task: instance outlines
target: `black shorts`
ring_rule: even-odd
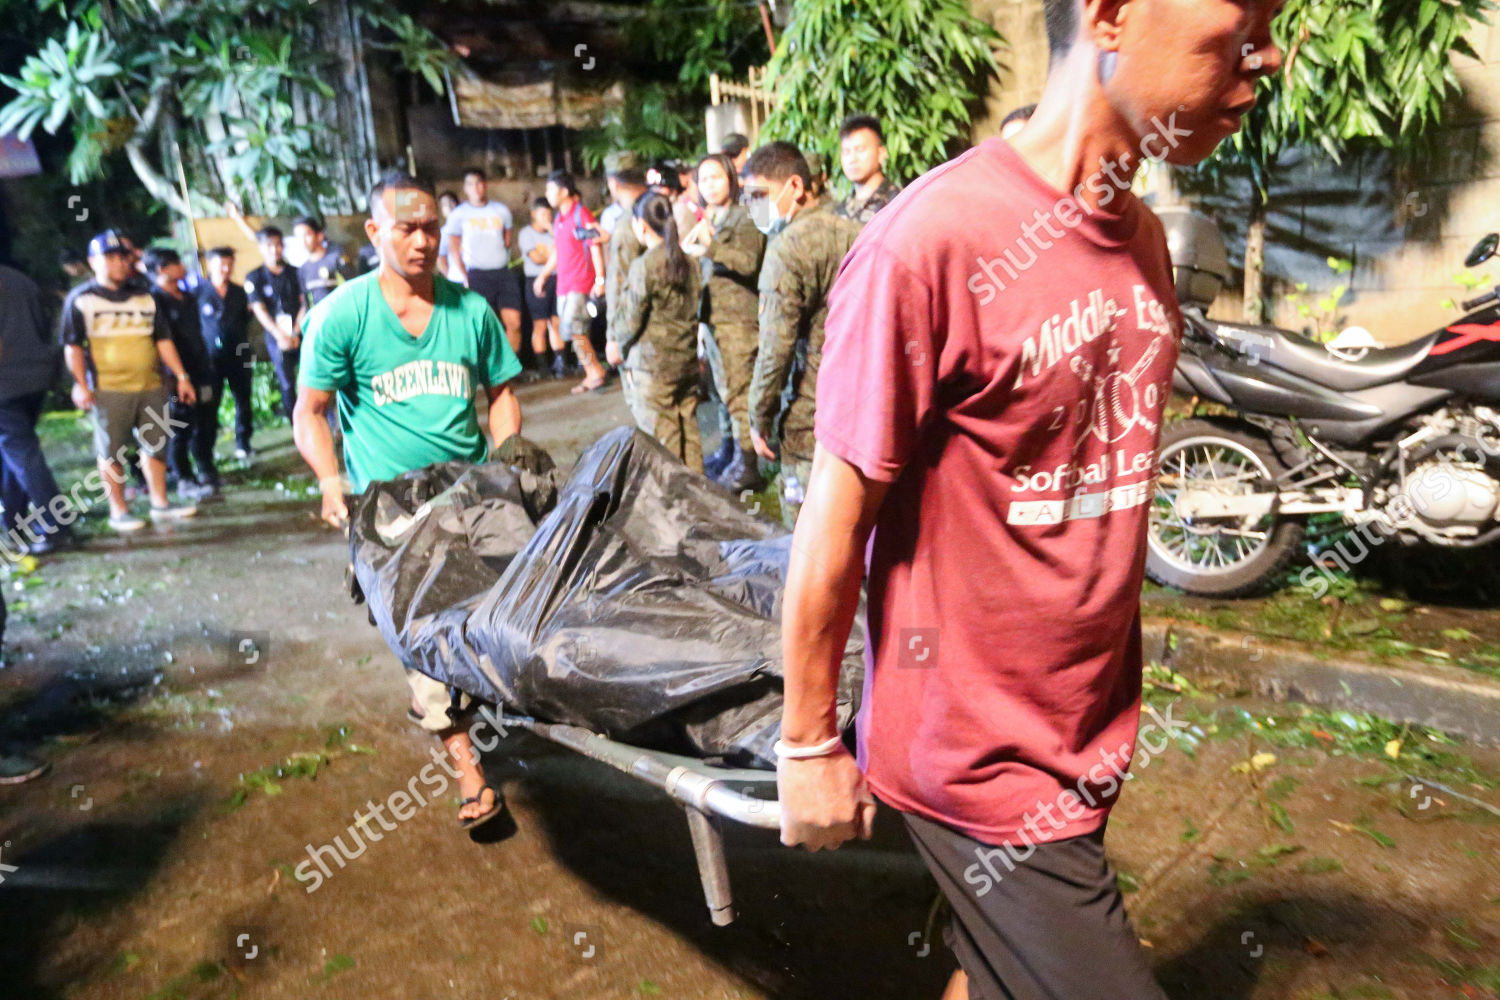
[[[556,315],[556,273],[548,276],[544,285],[544,294],[538,297],[534,291],[534,277],[524,277],[524,291],[527,310],[533,322],[540,320],[549,320]]]
[[[954,910],[945,938],[967,974],[970,1000],[1166,1000],[1126,913],[1114,872],[1105,857],[1102,832],[1039,844],[1034,847],[994,848],[930,820],[902,813],[914,843]]]
[[[518,269],[508,268],[490,270],[472,269],[467,271],[470,289],[484,297],[494,311],[498,312],[504,309],[510,309],[519,312],[522,307],[522,298],[520,285],[520,273]]]

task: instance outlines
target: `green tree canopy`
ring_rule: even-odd
[[[151,195],[184,213],[232,200],[262,213],[315,209],[332,188],[322,168],[339,136],[305,110],[309,95],[332,99],[347,67],[316,45],[334,15],[329,4],[286,0],[41,0],[42,12],[55,14],[54,29],[15,75],[0,78],[17,95],[0,110],[0,132],[12,131],[26,139],[38,126],[51,134],[70,126],[73,142],[68,171],[76,183],[98,175],[104,157],[122,151]],[[455,61],[438,40],[388,0],[343,0],[359,29],[368,32],[364,47],[380,49],[441,92],[444,72]],[[186,201],[177,182],[174,140],[201,156],[184,164],[190,193]]]
[[[763,138],[785,139],[838,161],[837,125],[849,114],[874,114],[881,120],[889,153],[887,173],[900,180],[910,179],[950,157],[968,140],[972,104],[982,95],[988,80],[999,72],[995,51],[1004,42],[991,26],[973,15],[966,0],[797,0],[788,30],[780,39],[768,69],[778,104],[763,129]]]
[[[1464,36],[1497,8],[1493,0],[1291,0],[1272,28],[1287,61],[1283,73],[1261,80],[1259,104],[1247,119],[1244,128],[1199,169],[1197,184],[1219,189],[1231,175],[1248,173],[1252,187],[1251,223],[1246,272],[1246,308],[1253,318],[1259,318],[1263,294],[1261,266],[1265,234],[1264,204],[1281,155],[1290,147],[1307,144],[1321,149],[1337,163],[1356,149],[1382,148],[1394,151],[1400,159],[1408,159],[1428,147],[1450,104],[1461,88],[1452,63],[1456,53],[1479,58]]]

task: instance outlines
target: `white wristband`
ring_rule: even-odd
[[[835,736],[824,742],[810,747],[793,748],[786,746],[783,741],[777,740],[773,748],[774,752],[778,759],[791,760],[807,759],[830,756],[837,752],[842,746],[843,741],[842,736]]]

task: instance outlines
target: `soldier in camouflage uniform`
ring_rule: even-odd
[[[646,251],[638,240],[631,222],[635,203],[646,191],[645,175],[634,153],[629,151],[619,151],[606,155],[606,174],[608,187],[614,200],[613,204],[619,208],[605,252],[606,274],[606,359],[617,366],[618,345],[622,342],[618,326],[621,314],[620,301],[633,262]],[[628,406],[632,406],[631,389],[622,379],[622,391]]]
[[[622,381],[627,387],[627,400],[638,427],[658,440],[692,470],[701,473],[703,456],[696,415],[698,374],[697,331],[702,282],[700,268],[681,249],[671,198],[649,192],[634,203],[631,222],[636,239],[648,248],[631,263],[627,280],[619,299],[617,321],[611,328],[620,339],[606,344],[611,363],[622,364]]]
[[[839,131],[841,163],[845,175],[853,185],[852,193],[836,207],[837,214],[863,225],[869,222],[879,210],[895,198],[901,188],[887,179],[883,171],[887,156],[879,119],[869,115],[853,115],[845,119]]]
[[[739,204],[740,190],[732,161],[725,154],[711,154],[698,164],[697,181],[706,214],[683,241],[690,253],[698,247],[711,266],[703,319],[707,327],[704,344],[718,393],[729,413],[732,425],[717,481],[734,492],[759,489],[762,484],[757,457],[750,434],[748,399],[758,345],[758,305],[757,282],[765,247],[765,236],[757,229],[746,208]]]
[[[840,266],[858,234],[860,226],[838,216],[811,196],[807,163],[798,149],[789,143],[773,142],[757,150],[746,165],[747,197],[757,226],[774,237],[768,244],[759,281],[759,347],[749,401],[753,446],[764,458],[776,458],[767,441],[779,437],[781,445],[781,484],[783,519],[793,525],[810,475],[814,446],[814,413],[828,296]],[[796,343],[805,337],[807,364],[800,377],[792,372]],[[791,403],[781,415],[781,393],[791,379]]]

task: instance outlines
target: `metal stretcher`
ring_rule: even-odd
[[[780,830],[780,812],[774,771],[716,766],[699,759],[630,746],[577,726],[542,722],[527,716],[501,713],[502,724],[519,727],[549,741],[606,764],[662,790],[684,808],[705,899],[713,925],[724,926],[734,921],[731,889],[720,824],[728,821],[768,830]]]

